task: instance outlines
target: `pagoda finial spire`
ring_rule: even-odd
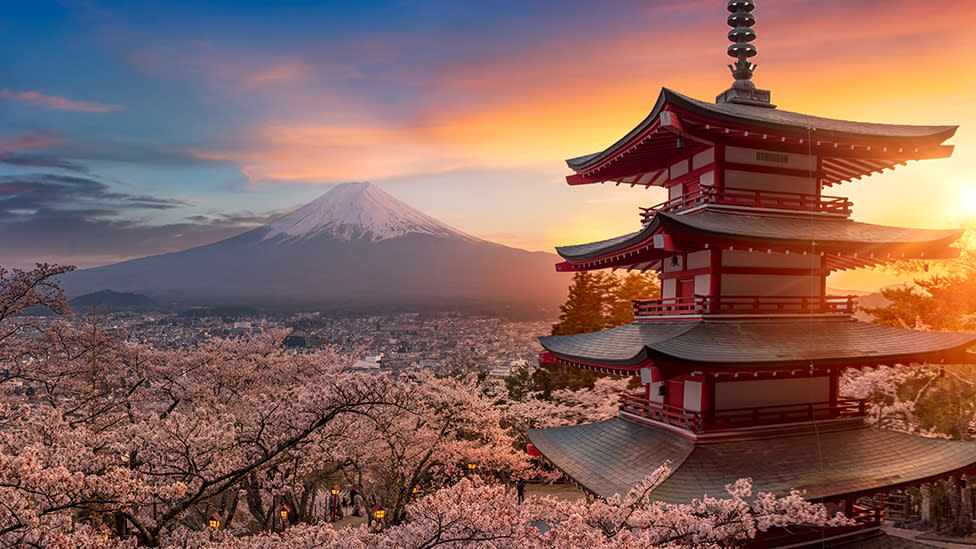
[[[732,28],[728,34],[728,39],[734,43],[727,48],[728,55],[736,59],[736,63],[728,65],[735,80],[731,88],[716,97],[716,103],[737,103],[757,106],[776,107],[770,103],[770,91],[758,89],[751,80],[757,65],[748,60],[757,54],[757,49],[751,42],[756,39],[756,33],[752,28],[756,22],[756,16],[752,13],[756,6],[754,0],[728,0],[727,8],[730,13],[727,22]]]
[[[728,9],[731,13],[728,17],[728,24],[733,29],[728,32],[728,39],[734,43],[727,50],[730,57],[737,58],[737,63],[728,65],[735,80],[733,87],[739,87],[756,88],[751,79],[757,66],[747,60],[757,54],[757,48],[750,43],[756,38],[756,32],[751,28],[756,22],[755,16],[751,13],[755,8],[754,0],[729,0]]]

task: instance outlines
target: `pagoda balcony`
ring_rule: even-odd
[[[695,411],[648,400],[641,396],[624,394],[620,396],[620,413],[672,425],[694,432],[793,423],[797,422],[843,418],[862,417],[867,412],[868,399],[840,398],[835,402],[821,402],[728,409],[716,411]]]
[[[709,204],[715,204],[753,208],[834,214],[849,217],[853,203],[848,198],[812,194],[780,192],[730,188],[719,189],[712,187],[702,187],[690,193],[648,208],[640,207],[642,223],[647,224],[656,212],[671,212],[688,209]]]
[[[633,311],[635,320],[642,320],[683,315],[696,316],[711,314],[781,315],[788,314],[852,314],[855,308],[855,296],[815,296],[811,297],[797,296],[693,296],[689,297],[665,298],[652,300],[633,300]]]

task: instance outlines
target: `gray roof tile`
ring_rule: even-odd
[[[869,253],[870,249],[862,249],[866,244],[888,247],[941,243],[948,245],[959,238],[963,231],[956,229],[923,229],[896,227],[857,222],[847,219],[816,217],[749,214],[707,210],[685,215],[658,212],[642,230],[602,241],[556,248],[557,253],[566,260],[589,259],[624,249],[648,239],[661,228],[671,228],[682,232],[760,245],[809,247],[814,243],[818,249],[847,249]]]
[[[689,363],[693,365],[777,366],[784,365],[834,364],[852,360],[874,361],[878,364],[917,359],[964,348],[976,342],[976,334],[960,334],[897,329],[849,319],[809,319],[752,320],[708,320],[673,322],[637,322],[624,326],[591,333],[538,338],[542,345],[557,356],[572,360],[614,366],[636,365],[648,359]]]
[[[707,442],[696,442],[674,433],[619,418],[594,424],[529,431],[528,436],[537,449],[558,467],[589,490],[603,497],[626,492],[668,459],[672,462],[672,474],[651,493],[652,497],[665,502],[686,502],[706,494],[720,497],[726,493],[724,487],[739,478],[751,477],[754,492],[770,492],[783,495],[794,489],[802,490],[810,500],[876,490],[899,484],[916,482],[976,466],[976,443],[932,439],[879,429],[857,422],[826,426],[800,434]]]

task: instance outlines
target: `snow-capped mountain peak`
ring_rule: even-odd
[[[265,238],[302,239],[312,237],[327,236],[340,240],[369,240],[375,242],[414,233],[469,240],[480,240],[463,233],[411,207],[390,195],[374,184],[363,182],[338,185],[317,199],[267,224]]]

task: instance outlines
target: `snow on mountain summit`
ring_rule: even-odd
[[[317,199],[267,224],[264,239],[282,237],[288,239],[301,239],[326,235],[344,241],[365,239],[375,242],[414,233],[425,234],[441,237],[470,240],[479,240],[455,229],[405,204],[370,182],[340,184]]]

